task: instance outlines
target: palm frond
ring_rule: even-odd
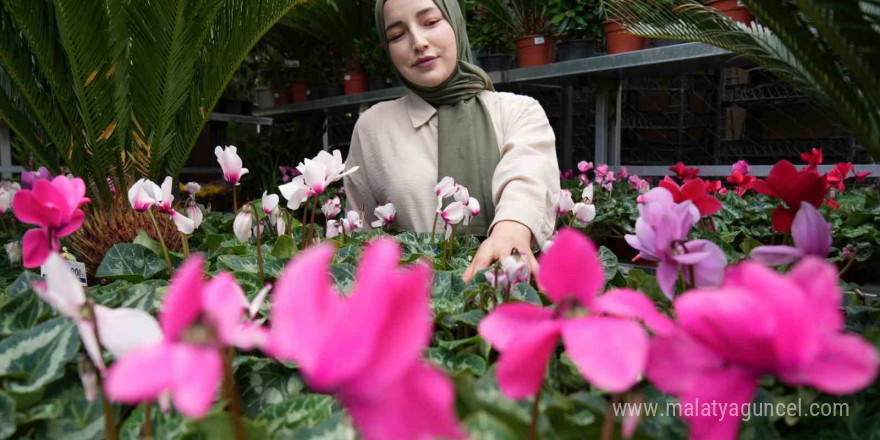
[[[777,74],[841,116],[840,121],[874,157],[880,157],[880,111],[870,97],[876,90],[868,92],[855,80],[845,59],[839,57],[834,47],[813,31],[814,25],[793,3],[781,0],[745,0],[751,11],[762,18],[764,25],[755,23],[748,26],[733,21],[714,9],[686,0],[605,0],[606,9],[613,19],[623,24],[631,33],[645,37],[701,42],[720,47],[741,55]]]

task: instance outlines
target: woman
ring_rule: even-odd
[[[464,275],[465,282],[494,261],[510,254],[512,249],[524,251],[543,244],[553,232],[554,220],[548,194],[559,189],[558,164],[555,152],[555,136],[539,103],[530,97],[495,92],[487,73],[472,64],[465,24],[457,0],[377,0],[376,11],[377,30],[401,79],[409,91],[403,98],[375,105],[359,117],[352,138],[347,166],[360,166],[361,172],[346,175],[344,182],[350,208],[362,210],[370,217],[377,203],[393,202],[397,210],[396,220],[398,228],[426,232],[432,231],[437,201],[433,188],[443,176],[451,176],[479,201],[483,209],[472,224],[472,230],[487,237]],[[537,261],[529,251],[527,255],[533,274],[537,271]]]

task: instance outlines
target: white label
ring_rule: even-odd
[[[80,262],[74,262],[66,261],[67,264],[71,271],[79,280],[82,286],[87,287],[87,278],[86,269],[84,263]],[[41,274],[45,279],[46,273],[45,264],[41,268]]]
[[[544,44],[545,42],[545,38],[542,36],[538,36],[534,38],[534,44],[537,45]]]
[[[347,74],[344,76],[344,80],[346,81],[350,81],[351,80],[351,76]]]
[[[300,61],[298,60],[285,59],[283,62],[284,66],[288,68],[296,68],[300,67]]]

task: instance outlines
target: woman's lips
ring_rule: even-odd
[[[437,59],[436,57],[421,62],[421,63],[416,64],[416,67],[421,68],[427,68],[432,67],[435,63]]]

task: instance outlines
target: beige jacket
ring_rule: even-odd
[[[442,176],[438,176],[438,137],[436,109],[417,95],[410,93],[400,99],[377,104],[362,114],[355,125],[346,167],[359,166],[359,170],[345,177],[344,182],[349,209],[363,210],[366,215],[364,225],[375,219],[373,212],[377,205],[392,201],[397,211],[394,226],[399,229],[430,233],[435,216],[436,200],[434,187]],[[549,193],[560,189],[559,170],[555,147],[555,137],[543,108],[531,97],[501,92],[484,91],[479,96],[487,105],[494,126],[501,158],[492,178],[492,188],[495,216],[492,225],[503,220],[514,220],[529,227],[538,246],[542,246],[554,230],[554,218]],[[438,220],[437,232],[443,230],[442,220]],[[488,201],[478,200],[482,206]]]

